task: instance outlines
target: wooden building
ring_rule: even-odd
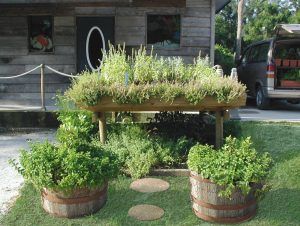
[[[154,52],[161,56],[182,56],[187,62],[191,62],[194,57],[198,55],[200,51],[204,55],[209,55],[213,63],[214,55],[215,14],[230,1],[226,0],[0,0],[0,77],[20,74],[41,64],[46,64],[62,72],[75,74],[87,68],[90,70],[97,69],[101,55],[101,48],[107,48],[109,42],[116,45],[125,43],[127,48],[134,48],[144,44],[149,49],[153,46]],[[39,100],[40,82],[39,71],[37,70],[29,75],[14,79],[0,80],[0,104],[11,103],[20,101],[26,104],[27,100],[31,103],[34,99]],[[50,99],[58,89],[64,90],[69,83],[69,79],[46,71],[46,99]]]

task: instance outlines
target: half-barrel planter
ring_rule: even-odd
[[[43,189],[41,193],[42,202],[42,206],[44,210],[52,215],[59,217],[75,218],[83,216],[89,215],[98,211],[103,207],[106,202],[107,198],[107,189],[108,185],[106,182],[101,188],[95,189],[78,189],[71,192],[67,194],[57,191],[55,192],[47,189]]]
[[[256,185],[254,186],[248,195],[243,195],[241,191],[237,190],[232,194],[231,199],[227,198],[219,197],[218,194],[222,190],[222,187],[218,185],[207,179],[204,179],[199,175],[195,172],[191,172],[190,176],[191,192],[192,207],[194,212],[196,216],[206,221],[222,223],[236,223],[245,221],[251,219],[255,215],[257,207],[257,203],[254,194]]]

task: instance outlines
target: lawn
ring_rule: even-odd
[[[211,225],[194,216],[190,207],[188,178],[182,177],[162,177],[171,184],[170,190],[161,193],[145,194],[140,193],[130,190],[129,186],[132,181],[130,178],[120,177],[110,183],[109,194],[109,200],[103,209],[96,214],[79,219],[72,219],[72,220],[57,218],[48,215],[41,209],[39,194],[29,185],[25,185],[19,198],[8,214],[3,217],[0,222],[1,225],[75,225],[165,225]],[[300,124],[276,123],[230,122],[225,125],[225,130],[226,134],[233,134],[237,136],[251,136],[256,146],[257,150],[270,152],[275,162],[268,180],[272,188],[260,203],[258,213],[255,218],[242,225],[270,225],[274,226],[279,225],[300,225]],[[127,212],[131,206],[139,204],[153,204],[162,207],[165,211],[164,217],[160,220],[145,223],[141,223],[127,216]]]

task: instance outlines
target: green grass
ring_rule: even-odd
[[[195,217],[190,207],[188,178],[180,177],[165,177],[164,179],[170,182],[170,190],[161,193],[145,194],[139,193],[128,189],[132,179],[121,177],[110,183],[109,194],[109,200],[103,209],[96,214],[84,218],[71,220],[52,217],[45,213],[41,207],[39,193],[29,185],[25,185],[23,189],[20,197],[7,215],[0,221],[0,225],[42,225],[56,226],[67,225],[126,225],[194,225],[212,225]],[[267,182],[272,184],[272,189],[267,193],[265,197],[259,204],[259,209],[255,218],[248,222],[241,224],[246,226],[269,225],[271,226],[300,225],[300,124],[276,123],[248,123],[230,122],[225,125],[226,133],[232,133],[239,136],[251,136],[256,146],[258,151],[269,151],[276,162],[275,163]],[[129,208],[138,204],[153,204],[162,207],[165,211],[164,217],[160,220],[149,222],[139,222],[127,216],[127,212]]]

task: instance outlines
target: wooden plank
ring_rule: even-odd
[[[28,42],[27,36],[0,36],[0,48],[15,47],[15,48],[27,46],[27,42]]]
[[[46,55],[36,54],[31,54],[33,55],[23,56],[19,56],[9,57],[4,60],[2,59],[4,58],[0,58],[0,65],[3,64],[15,65],[16,64],[28,64],[39,65],[43,63],[48,65],[55,64],[59,65],[66,64],[75,64],[75,56],[71,55],[58,55],[50,54]]]
[[[58,35],[54,37],[54,42],[53,42],[55,46],[58,45],[71,45],[71,46],[75,45],[75,35]]]
[[[144,34],[146,33],[146,27],[144,26],[128,27],[120,26],[116,26],[115,31],[116,31],[116,35],[121,36],[126,35],[124,36],[128,35],[132,35],[141,34],[144,38]]]
[[[186,98],[179,98],[175,99],[172,103],[170,102],[162,102],[158,99],[153,98],[149,100],[142,104],[119,104],[112,102],[111,97],[103,97],[100,102],[96,105],[87,107],[82,106],[82,108],[95,112],[107,112],[130,111],[189,111],[212,110],[218,110],[236,108],[245,105],[246,101],[246,95],[241,97],[236,100],[229,103],[218,103],[215,98],[211,97],[207,97],[200,103],[196,105],[191,104],[184,99]],[[79,104],[81,103],[76,103]]]
[[[211,12],[211,11],[210,7],[195,7],[191,8],[186,8],[184,11],[184,16],[191,17],[195,17],[210,18]]]
[[[100,141],[103,145],[106,141],[106,133],[107,135],[106,128],[106,121],[105,114],[104,112],[100,112],[98,113],[99,123],[99,129]]]
[[[182,36],[191,37],[210,37],[210,28],[206,28],[192,27],[182,27]]]
[[[71,36],[75,36],[76,34],[75,30],[75,26],[72,27],[68,26],[57,26],[55,27],[54,28],[54,34],[58,36],[65,36],[63,35]]]
[[[116,16],[116,26],[120,27],[124,26],[125,27],[141,27],[146,26],[146,20],[145,16]]]
[[[72,16],[55,16],[54,19],[54,27],[65,26],[69,26],[74,27],[75,25],[75,18]]]
[[[169,7],[167,6],[173,7],[177,7],[182,8],[186,6],[186,0],[175,0],[177,1],[171,0],[133,0],[132,5],[132,6],[139,7]]]
[[[199,27],[210,28],[210,23],[211,19],[210,18],[194,17],[182,17],[181,22],[183,27]]]
[[[1,57],[10,56],[14,56],[16,55],[23,56],[27,55],[29,51],[28,52],[28,48],[27,46],[23,46],[21,47],[17,47],[19,48],[13,47],[8,47],[0,48],[0,59]]]
[[[154,54],[158,54],[160,56],[198,56],[200,52],[204,51],[205,49],[206,48],[196,47],[183,47],[185,48],[173,49],[155,49],[154,47],[153,52]],[[150,53],[151,49],[152,48],[148,48],[148,53]]]
[[[116,7],[75,7],[75,14],[78,15],[115,15],[116,13]]]
[[[183,10],[182,8],[170,7],[118,7],[116,10],[116,14],[119,16],[144,16],[146,13],[151,14],[179,14],[184,11]]]
[[[55,54],[58,55],[74,55],[76,51],[75,50],[75,46],[62,46],[58,45],[56,46],[55,47]]]
[[[0,65],[0,75],[4,75],[8,74],[9,75],[20,74],[24,72],[25,72],[25,65],[17,65],[13,66],[7,65]],[[4,81],[0,81],[1,83]]]
[[[145,40],[146,38],[144,34],[140,35],[134,35],[136,34],[128,35],[122,35],[122,33],[118,33],[116,30],[116,38],[115,43],[117,44],[121,44],[121,45],[125,43],[128,46],[134,46],[145,45]]]
[[[74,6],[70,5],[66,5],[60,4],[61,5],[51,4],[15,4],[11,5],[7,4],[8,5],[1,5],[0,10],[0,15],[3,16],[17,16],[38,15],[44,15],[63,16],[74,15]]]
[[[216,133],[215,148],[217,149],[221,148],[221,147],[223,144],[223,111],[217,110],[215,116],[216,120],[215,118],[216,124]]]
[[[186,0],[186,7],[210,7],[210,0]]]
[[[186,47],[194,47],[192,46],[199,47],[208,47],[206,48],[210,47],[210,38],[208,37],[182,37],[181,40],[181,46]]]
[[[0,91],[1,95],[4,93],[35,93],[40,92],[40,84],[38,81],[37,83],[33,83],[15,84],[10,84],[0,83],[1,84],[1,88]],[[51,93],[51,92],[55,93],[58,90],[64,91],[68,88],[70,87],[70,83],[65,83],[47,84],[45,80],[45,86],[44,88],[45,92]]]
[[[19,78],[9,79],[1,79],[0,84],[5,84],[3,85],[10,84],[36,84],[40,83],[40,74],[35,74],[31,75],[27,75]],[[70,83],[70,78],[65,77],[55,74],[46,73],[44,80],[46,84],[53,84]],[[4,77],[16,75],[17,74],[14,74],[10,75],[0,75],[2,77]]]

